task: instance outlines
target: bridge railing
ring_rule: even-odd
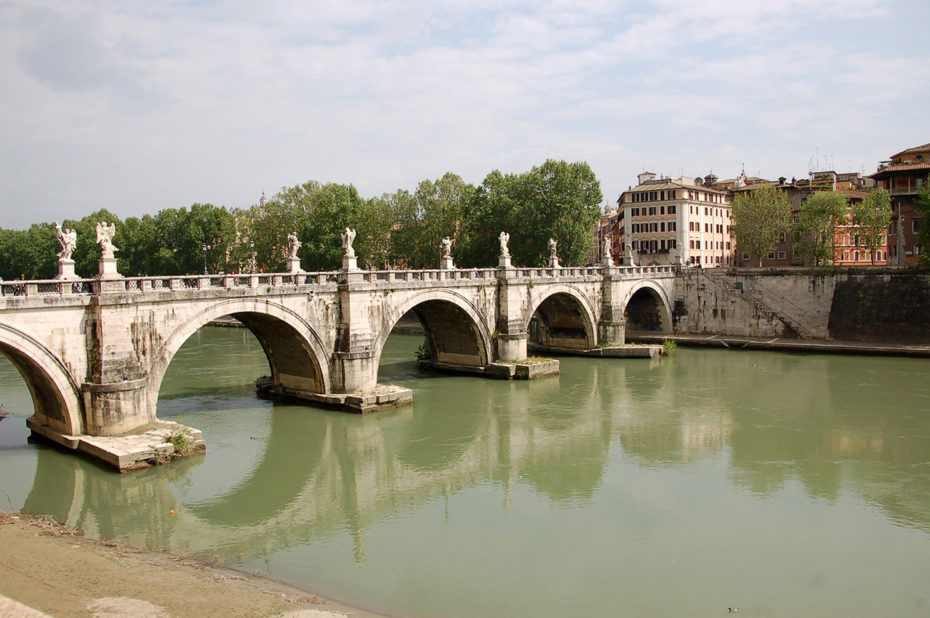
[[[96,294],[100,292],[105,282],[107,292],[120,291],[135,293],[170,291],[272,287],[332,284],[338,282],[341,271],[323,272],[189,275],[179,276],[156,276],[47,280],[19,280],[0,282],[0,297],[42,297]],[[499,268],[391,270],[359,271],[362,281],[373,283],[445,281],[492,281],[501,273]],[[546,267],[516,268],[518,276],[537,279],[567,277],[601,276],[605,270],[602,266],[550,268]],[[614,269],[622,276],[636,277],[675,274],[679,267],[672,265],[655,266],[619,266]]]
[[[39,297],[60,296],[80,294],[94,294],[94,279],[64,279],[62,280],[32,280],[28,281],[22,280],[7,281],[0,283],[0,297]]]
[[[433,281],[471,280],[494,280],[497,276],[497,269],[493,268],[476,269],[436,269],[414,270],[387,270],[361,271],[362,281],[374,283]]]
[[[195,275],[179,276],[130,277],[123,279],[126,292],[172,291],[214,289],[225,289],[313,285],[336,283],[338,279],[338,272],[328,272],[276,273]]]

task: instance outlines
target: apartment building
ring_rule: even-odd
[[[907,149],[891,156],[889,160],[880,162],[877,172],[870,176],[878,185],[890,193],[892,212],[892,221],[888,235],[888,263],[896,265],[916,265],[919,261],[919,256],[927,249],[918,244],[917,234],[923,214],[917,210],[915,204],[918,193],[930,175],[930,143]]]
[[[656,177],[655,173],[645,172],[637,177],[638,184],[623,193],[618,200],[618,214],[612,230],[616,255],[623,256],[627,245],[631,250],[634,262],[641,265],[676,264],[704,267],[732,266],[733,262],[730,200],[727,191],[716,187],[712,176],[702,179]]]

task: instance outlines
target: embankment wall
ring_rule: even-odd
[[[862,268],[722,269],[690,269],[683,271],[677,283],[674,312],[675,332],[683,334],[716,334],[738,336],[775,337],[925,344],[930,343],[930,273],[912,269],[881,267]]]

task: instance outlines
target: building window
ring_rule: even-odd
[[[631,248],[634,250],[638,250],[639,243],[637,240],[633,240],[631,244]]]
[[[786,259],[786,255],[785,251],[779,251],[778,254],[778,258],[779,260],[783,260]]]
[[[669,205],[668,208],[668,214],[676,214],[677,210],[677,209],[676,205]]]
[[[662,239],[660,243],[660,249],[662,250],[666,250],[666,240],[664,239]]]
[[[660,232],[665,232],[666,230],[666,223],[663,221],[664,222],[660,222]]]
[[[674,249],[677,248],[677,240],[675,239],[671,239],[668,241],[668,245],[670,249]]]
[[[920,219],[915,219],[913,220],[912,221],[912,232],[917,235],[920,225]]]
[[[775,254],[774,252],[770,252],[767,256],[768,259],[775,259]]]
[[[649,208],[649,215],[656,215],[656,207],[654,206],[650,207]]]
[[[677,231],[677,224],[675,221],[672,221],[668,222],[668,231]]]
[[[660,206],[659,209],[659,214],[664,215],[665,213],[665,206]]]

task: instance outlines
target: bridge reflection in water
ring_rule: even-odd
[[[604,615],[598,599],[644,609],[659,584],[647,582],[662,572],[663,588],[691,590],[659,601],[673,613],[712,601],[701,595],[720,594],[721,580],[763,597],[785,568],[825,578],[816,591],[804,582],[781,581],[775,614],[791,614],[795,603],[826,593],[851,612],[858,596],[841,594],[860,587],[900,615],[914,615],[919,565],[930,545],[930,418],[901,413],[908,398],[930,396],[929,386],[917,384],[905,395],[893,389],[922,375],[920,361],[686,350],[660,362],[565,359],[560,378],[530,383],[486,382],[419,372],[410,359],[420,338],[395,338],[382,358],[382,373],[417,390],[415,406],[375,416],[358,417],[260,401],[243,388],[263,357],[254,341],[241,354],[241,331],[204,328],[178,356],[161,395],[160,414],[194,416],[215,445],[208,455],[128,476],[116,475],[48,448],[38,448],[34,486],[25,501],[25,510],[50,513],[99,537],[257,568],[297,583],[324,585],[350,597],[364,587],[367,602],[395,613],[429,615],[455,614],[431,595],[439,587],[450,603],[475,603],[459,613],[477,615],[490,609],[464,598],[478,586],[495,603],[519,598],[509,609],[539,608],[523,593],[543,597],[554,575],[586,592],[549,602],[557,610]],[[228,381],[194,392],[184,380],[211,361],[223,365]],[[390,595],[403,595],[412,577],[425,607],[411,608]],[[898,581],[895,600],[868,582],[879,573]],[[243,366],[230,368],[222,347],[239,347]],[[734,573],[732,563],[750,564],[762,550],[766,562]],[[197,339],[215,346],[198,354]],[[725,557],[706,544],[726,544]],[[868,366],[870,388],[860,387]],[[455,547],[452,557],[432,556]],[[484,561],[484,573],[472,573]]]

